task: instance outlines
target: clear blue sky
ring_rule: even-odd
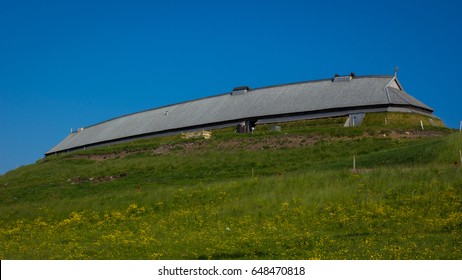
[[[42,158],[44,153],[68,135],[70,128],[76,129],[125,114],[169,104],[226,92],[239,85],[254,87],[332,77],[334,73],[345,74],[354,72],[358,75],[386,74],[391,76],[395,67],[399,66],[398,78],[407,92],[435,109],[435,113],[450,127],[458,128],[462,115],[461,69],[462,61],[462,4],[458,1],[318,1],[254,1],[250,0],[214,1],[136,1],[47,1],[0,0],[0,174]]]

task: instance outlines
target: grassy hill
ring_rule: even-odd
[[[440,126],[432,126],[428,119],[417,114],[367,114],[361,127],[343,128],[344,118],[338,118],[280,124],[282,132],[273,132],[270,126],[259,126],[252,135],[236,134],[232,128],[213,131],[211,139],[183,139],[177,136],[150,139],[48,157],[37,162],[0,176],[0,259],[462,259],[462,170],[459,160],[459,151],[462,147],[462,135]],[[353,157],[356,162],[356,170],[352,170]],[[424,124],[424,131],[420,126],[420,119]]]

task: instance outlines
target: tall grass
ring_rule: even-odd
[[[346,171],[329,171],[324,173],[304,172],[288,176],[239,179],[220,183],[200,184],[195,186],[148,190],[126,199],[130,204],[105,210],[85,210],[73,212],[67,216],[58,218],[51,209],[44,207],[34,219],[18,219],[5,225],[0,232],[2,258],[86,259],[90,258],[129,259],[137,258],[184,259],[259,258],[310,259],[459,259],[462,255],[461,225],[462,221],[461,185],[462,177],[460,170],[449,170],[431,167],[422,167],[413,170],[381,169],[359,174]]]

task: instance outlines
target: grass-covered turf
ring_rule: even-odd
[[[232,128],[214,131],[211,139],[183,139],[179,136],[149,139],[50,157],[0,176],[0,259],[354,259],[462,259],[462,170],[458,153],[462,146],[462,135],[440,127],[434,127],[426,117],[407,114],[368,114],[361,127],[343,128],[344,118],[289,123],[281,124],[282,132],[273,132],[270,125],[258,127],[253,135],[235,134]],[[357,170],[351,171],[354,156]],[[420,120],[424,121],[424,131],[420,125]]]

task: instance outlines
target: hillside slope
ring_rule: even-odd
[[[343,128],[344,118],[283,123],[281,132],[271,131],[271,126],[260,126],[253,135],[234,134],[233,128],[213,131],[211,139],[184,139],[178,136],[151,139],[49,157],[0,176],[0,208],[1,212],[0,259],[327,259],[462,259],[462,171],[459,160],[459,151],[462,147],[462,136],[447,129],[433,126],[424,118],[425,129],[420,128],[420,116],[399,114],[368,114],[361,127]],[[354,157],[357,170],[351,170]]]

